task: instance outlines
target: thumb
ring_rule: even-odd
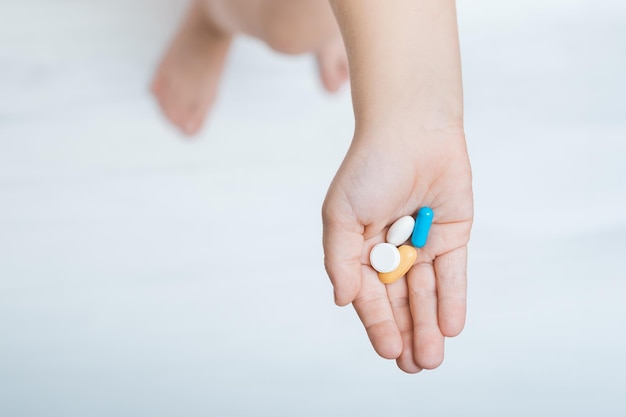
[[[361,289],[362,272],[361,255],[364,242],[363,234],[364,228],[352,213],[337,209],[332,199],[327,198],[322,209],[324,261],[325,268],[334,288],[335,303],[340,306],[344,306],[352,302]]]

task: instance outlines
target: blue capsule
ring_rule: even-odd
[[[433,210],[428,207],[422,207],[418,212],[411,240],[412,245],[418,248],[422,248],[426,243],[429,232],[433,219]]]

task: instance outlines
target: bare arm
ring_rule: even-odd
[[[471,174],[463,130],[461,72],[454,0],[331,0],[348,52],[356,128],[352,144],[328,192],[323,209],[325,264],[335,290],[335,299],[338,305],[353,304],[376,351],[383,357],[396,359],[399,367],[408,373],[437,367],[443,359],[444,337],[453,337],[463,329],[465,317],[466,268],[467,247],[473,216]],[[427,245],[418,251],[418,259],[406,276],[393,284],[382,284],[369,264],[368,254],[373,245],[383,240],[388,226],[400,216],[415,214],[423,205],[434,209],[434,222]]]
[[[393,120],[406,124],[403,118],[408,109],[414,115],[413,123],[420,123],[423,128],[435,128],[462,127],[462,94],[461,69],[455,7],[454,0],[331,0],[344,40],[348,54],[355,116],[358,128],[370,129]]]

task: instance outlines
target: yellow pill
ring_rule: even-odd
[[[390,284],[396,281],[400,278],[405,275],[412,266],[417,258],[417,250],[413,246],[409,245],[403,245],[398,248],[401,258],[399,266],[394,270],[390,272],[386,273],[378,273],[378,276],[381,282],[385,284]]]

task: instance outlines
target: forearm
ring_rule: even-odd
[[[463,115],[461,69],[455,6],[455,0],[330,0],[345,41],[349,61],[354,111],[357,129],[378,130],[387,129],[392,123],[401,128],[447,129],[452,128],[463,129]]]

